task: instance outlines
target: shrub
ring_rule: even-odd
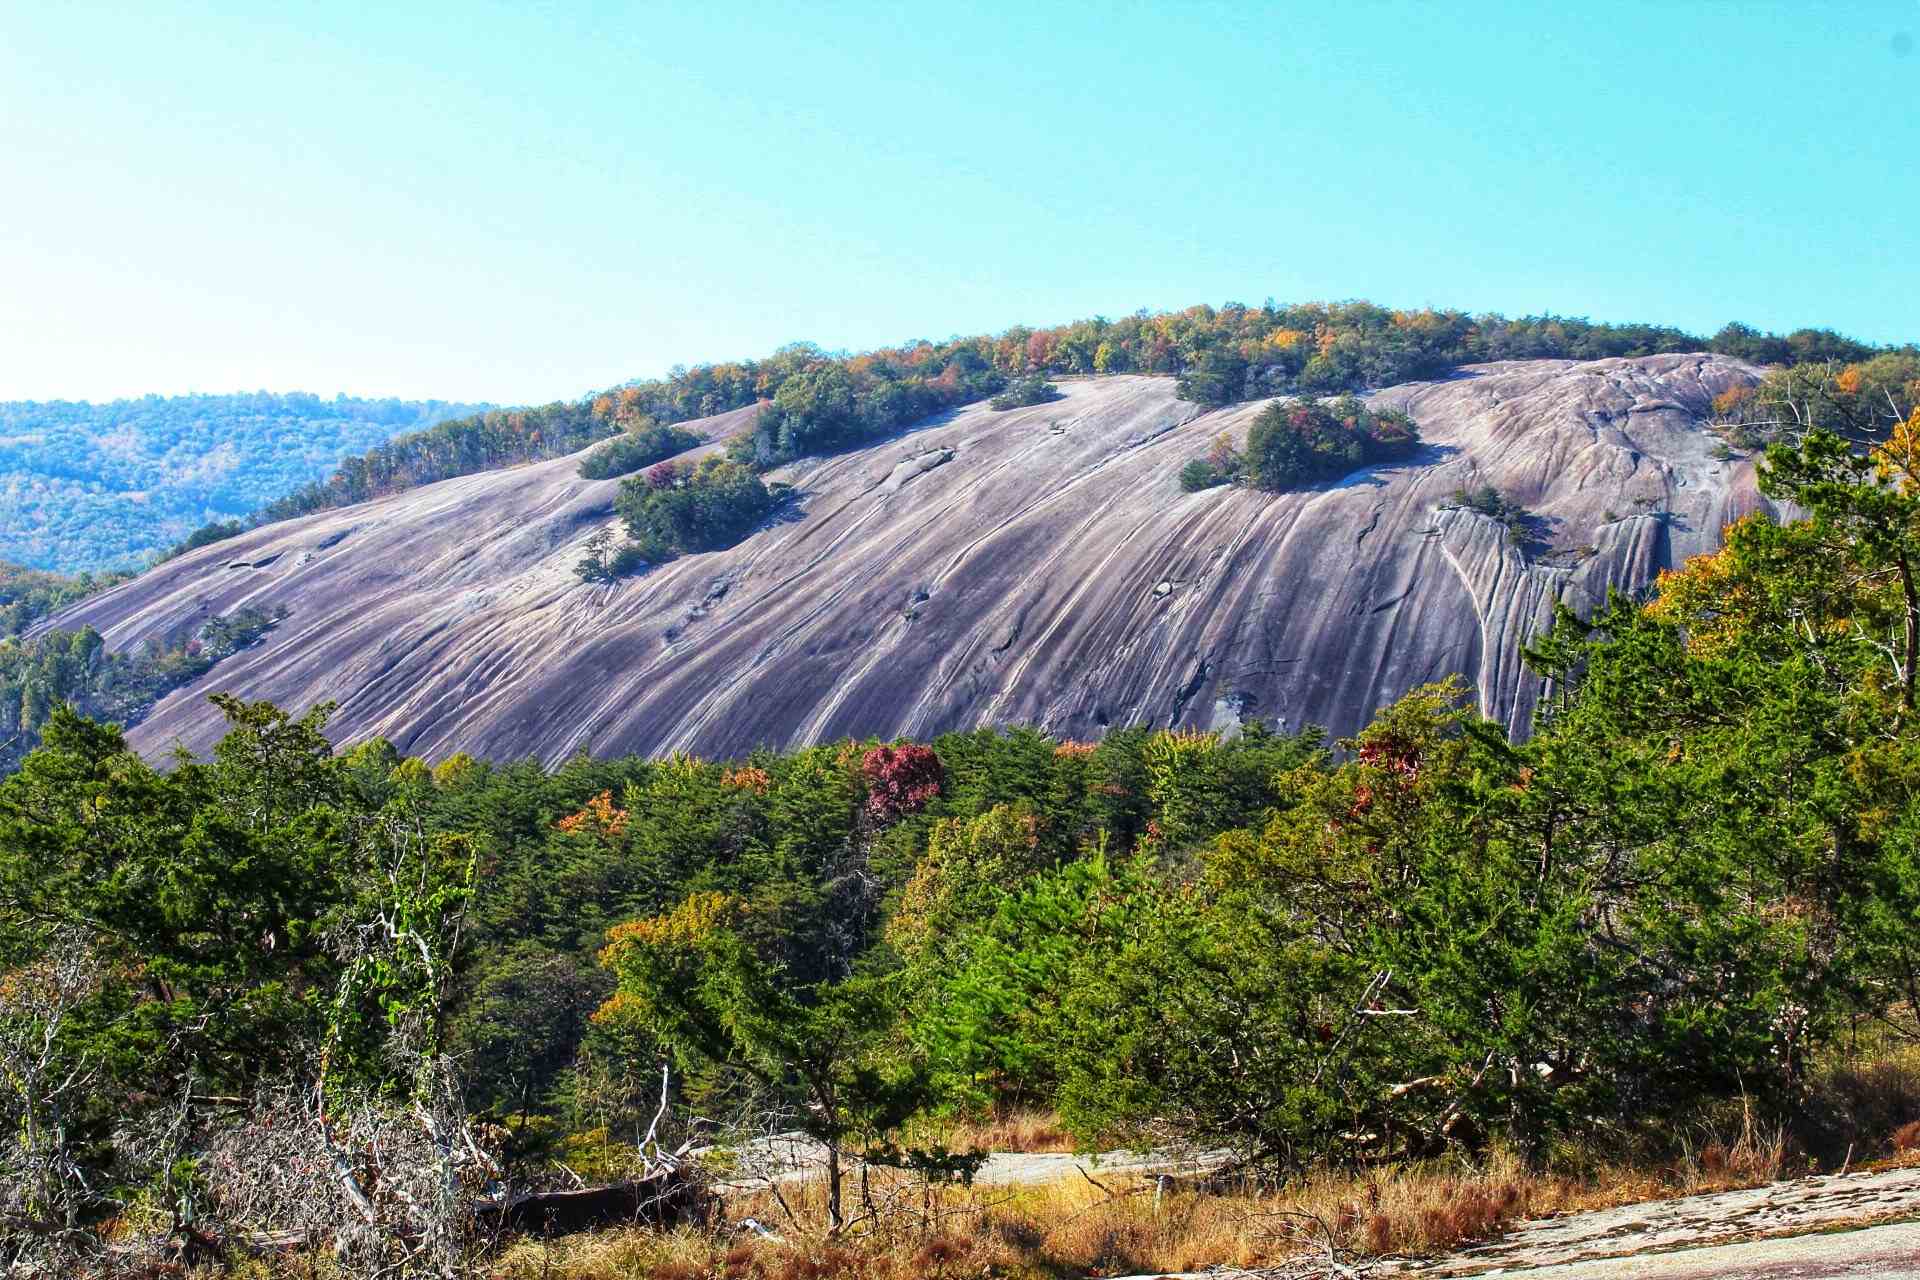
[[[636,544],[628,543],[618,547],[607,563],[610,578],[624,577],[639,571],[648,561],[643,548]]]
[[[1399,412],[1371,410],[1351,395],[1324,401],[1311,396],[1267,406],[1256,418],[1248,434],[1245,458],[1249,479],[1257,487],[1273,492],[1289,490],[1348,473],[1364,465],[1408,457],[1420,441],[1411,419]]]
[[[1456,489],[1449,497],[1447,505],[1476,512],[1498,522],[1507,528],[1509,539],[1517,546],[1525,543],[1534,518],[1526,509],[1507,497],[1491,485],[1483,484],[1470,488]]]
[[[1449,499],[1449,505],[1474,511],[1505,523],[1525,515],[1524,509],[1503,495],[1494,486],[1483,484],[1475,487],[1455,489]]]
[[[1203,459],[1192,459],[1180,471],[1180,483],[1183,490],[1190,493],[1200,491],[1224,483],[1226,478],[1221,476],[1209,462]]]
[[[239,519],[224,521],[212,521],[196,529],[178,544],[160,555],[159,561],[163,562],[204,546],[235,537],[247,531],[248,525]]]
[[[589,454],[580,464],[579,474],[586,479],[607,479],[626,475],[688,450],[701,443],[703,439],[695,433],[674,427],[649,425],[609,441]]]
[[[682,554],[723,549],[740,541],[772,511],[786,491],[786,486],[768,486],[746,464],[720,457],[708,457],[693,465],[665,461],[623,481],[614,509],[623,517],[631,542],[605,564],[611,573],[630,572],[642,562],[660,563]]]
[[[1214,437],[1205,458],[1191,460],[1183,469],[1180,476],[1182,488],[1189,493],[1217,485],[1237,482],[1245,471],[1246,458],[1233,444],[1231,436],[1224,431]]]
[[[990,408],[997,411],[1005,411],[1054,401],[1063,398],[1059,389],[1042,375],[1035,374],[1019,379],[989,401]]]
[[[200,647],[199,655],[208,665],[251,645],[289,615],[289,608],[283,602],[267,609],[245,606],[229,614],[212,617],[201,627],[199,638]]]
[[[1216,347],[1202,352],[1194,363],[1177,381],[1176,394],[1181,398],[1211,407],[1217,407],[1236,402],[1244,397],[1248,364],[1246,359],[1230,348]]]

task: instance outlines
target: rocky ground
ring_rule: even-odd
[[[1912,1280],[1920,1275],[1920,1222],[1909,1221],[1855,1229],[1818,1231],[1813,1234],[1704,1247],[1677,1246],[1668,1251],[1639,1253],[1633,1256],[1516,1268],[1482,1274],[1510,1276],[1517,1280],[1836,1280],[1841,1277],[1874,1277],[1878,1280]]]
[[[1909,1227],[1878,1233],[1841,1230],[1859,1225],[1920,1216],[1920,1167],[1880,1172],[1803,1178],[1751,1189],[1625,1206],[1521,1224],[1498,1241],[1476,1247],[1421,1271],[1422,1275],[1451,1277],[1542,1272],[1546,1275],[1692,1276],[1697,1272],[1673,1268],[1710,1262],[1688,1255],[1706,1245],[1814,1233],[1812,1240],[1795,1245],[1743,1246],[1747,1253],[1727,1255],[1759,1259],[1773,1256],[1841,1259],[1863,1250],[1870,1254],[1889,1242],[1908,1241],[1907,1258],[1920,1273],[1920,1240]],[[1667,1269],[1590,1271],[1580,1269],[1600,1258],[1653,1255],[1673,1259]],[[1790,1271],[1765,1274],[1818,1275],[1851,1273]]]
[[[1920,1167],[1797,1179],[1746,1190],[1690,1196],[1572,1214],[1518,1224],[1495,1240],[1434,1261],[1407,1262],[1306,1259],[1271,1272],[1217,1270],[1169,1280],[1322,1280],[1400,1277],[1404,1280],[1463,1280],[1467,1277],[1510,1277],[1514,1280],[1814,1280],[1870,1276],[1894,1280],[1920,1280]]]

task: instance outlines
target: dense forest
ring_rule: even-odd
[[[20,635],[41,618],[69,604],[124,581],[133,575],[124,572],[83,573],[70,575],[34,570],[0,561],[0,641]]]
[[[227,614],[209,616],[169,641],[142,644],[126,652],[111,652],[94,628],[47,630],[31,636],[0,634],[0,774],[17,768],[23,756],[38,745],[40,732],[56,709],[64,706],[126,727],[139,722],[162,696],[208,672],[217,662],[254,643],[287,615],[284,606],[273,610],[244,607]]]
[[[840,742],[732,761],[579,758],[556,770],[458,755],[431,766],[377,739],[334,753],[325,718],[222,699],[232,729],[210,759],[156,771],[129,752],[117,730],[57,709],[0,799],[0,1124],[20,1138],[0,1148],[0,1261],[100,1259],[99,1223],[144,1221],[176,1241],[238,1230],[318,1233],[350,1271],[469,1266],[480,1188],[607,1178],[636,1163],[662,1103],[730,1134],[799,1128],[828,1153],[821,1230],[856,1246],[876,1220],[865,1170],[877,1165],[962,1177],[972,1156],[923,1139],[930,1122],[1020,1105],[1050,1107],[1083,1146],[1180,1142],[1232,1150],[1245,1177],[1276,1183],[1312,1169],[1506,1157],[1542,1169],[1672,1150],[1693,1118],[1721,1107],[1778,1122],[1819,1159],[1865,1158],[1914,1115],[1817,1106],[1811,1082],[1858,1045],[1913,1038],[1920,999],[1920,747],[1915,674],[1920,658],[1920,380],[1865,402],[1865,380],[1830,370],[1736,423],[1802,422],[1768,448],[1760,485],[1807,518],[1736,523],[1721,550],[1664,577],[1650,600],[1616,597],[1589,618],[1566,612],[1525,656],[1552,684],[1530,739],[1511,741],[1456,681],[1414,688],[1354,737],[1119,729],[1090,744],[1014,727],[900,743]],[[1369,1207],[1327,1228],[1365,1239]]]
[[[242,517],[392,435],[472,413],[482,406],[438,401],[375,400],[261,393],[154,397],[97,404],[65,401],[0,403],[0,560],[67,572],[136,567],[211,519]]]

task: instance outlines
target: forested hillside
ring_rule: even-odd
[[[787,1201],[778,1244],[724,1230],[648,1237],[701,1258],[673,1275],[912,1275],[861,1258],[974,1259],[967,1274],[1048,1275],[1150,1268],[1125,1234],[1086,1246],[1035,1227],[1011,1199],[975,1203],[964,1240],[944,1237],[934,1197],[976,1157],[938,1139],[956,1117],[1044,1105],[1087,1146],[1175,1141],[1230,1149],[1254,1186],[1329,1168],[1387,1171],[1428,1161],[1583,1177],[1610,1161],[1678,1161],[1715,1117],[1740,1116],[1804,1160],[1862,1162],[1918,1130],[1920,1091],[1843,1066],[1914,1030],[1920,890],[1916,665],[1920,660],[1920,408],[1895,423],[1834,418],[1770,446],[1758,483],[1806,520],[1745,519],[1641,602],[1617,594],[1583,617],[1564,609],[1524,656],[1555,682],[1526,742],[1481,717],[1456,680],[1413,687],[1345,741],[1251,727],[1237,734],[1117,727],[1096,743],[1019,728],[948,734],[923,742],[842,741],[727,760],[577,757],[556,769],[456,754],[433,766],[377,738],[335,755],[326,718],[221,698],[229,730],[207,762],[153,770],[115,732],[61,711],[0,795],[0,1117],[0,1202],[9,1262],[85,1266],[107,1221],[118,1238],[259,1230],[313,1243],[356,1275],[488,1268],[480,1188],[605,1179],[662,1157],[648,1118],[702,1116],[723,1140],[797,1127],[826,1152],[826,1182]],[[1387,1254],[1418,1232],[1378,1198],[1379,1181],[1314,1229],[1349,1250]],[[793,1251],[830,1250],[837,1269],[772,1270]],[[1209,1190],[1173,1188],[1164,1213],[1190,1215]]]
[[[1364,301],[1280,305],[1270,301],[1257,309],[1236,303],[1107,319],[1102,316],[1045,328],[1015,326],[1000,333],[918,341],[851,355],[797,342],[762,359],[678,368],[665,378],[638,380],[577,402],[488,413],[399,440],[344,463],[335,473],[269,505],[260,518],[280,519],[355,502],[478,470],[570,453],[599,437],[707,417],[768,401],[770,410],[739,448],[738,459],[762,466],[856,446],[938,411],[1007,389],[994,403],[1001,410],[1047,401],[1046,376],[1137,373],[1178,375],[1181,398],[1210,407],[1285,393],[1329,394],[1435,377],[1466,363],[1549,358],[1581,360],[1704,351],[1762,364],[1867,360],[1878,350],[1824,329],[1803,328],[1781,337],[1734,322],[1709,338],[1653,324],[1610,324],[1560,316],[1507,317],[1454,310],[1395,310]]]
[[[154,397],[97,404],[65,401],[0,403],[0,561],[63,571],[136,567],[209,521],[239,517],[332,470],[343,459],[398,434],[473,412],[480,406],[440,401],[375,400],[263,393]]]
[[[1710,339],[1655,324],[1605,324],[1558,316],[1511,318],[1452,310],[1393,310],[1365,302],[1282,305],[1227,304],[929,341],[849,355],[798,343],[758,360],[701,365],[573,401],[511,411],[439,401],[323,399],[306,394],[157,397],[111,402],[19,402],[0,404],[0,560],[67,571],[138,566],[157,552],[218,539],[252,524],[358,502],[447,478],[573,452],[597,440],[769,402],[771,409],[742,458],[762,465],[850,447],[938,411],[1012,387],[1002,407],[1040,402],[1048,375],[1138,372],[1178,375],[1182,397],[1210,407],[1287,392],[1335,393],[1436,376],[1464,363],[1529,358],[1589,359],[1704,350],[1762,363],[1868,359],[1875,350],[1827,330],[1801,329],[1780,337],[1732,323]]]
[[[41,618],[67,605],[126,580],[132,574],[116,571],[97,573],[86,572],[71,575],[28,569],[0,560],[0,641],[19,636]]]

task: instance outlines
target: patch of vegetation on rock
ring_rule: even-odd
[[[702,437],[692,432],[673,427],[648,424],[609,440],[584,458],[578,472],[583,478],[599,480],[624,476],[693,448],[702,442]]]
[[[1007,389],[989,400],[989,407],[996,411],[1004,411],[1047,403],[1064,398],[1057,386],[1040,375],[1029,375],[1010,384]]]
[[[724,549],[742,540],[770,514],[790,490],[784,484],[767,485],[752,467],[728,458],[712,456],[693,464],[664,461],[624,481],[614,507],[623,520],[629,541],[615,549],[608,534],[597,534],[588,543],[588,555],[576,567],[575,573],[586,581],[608,581],[686,554]]]

